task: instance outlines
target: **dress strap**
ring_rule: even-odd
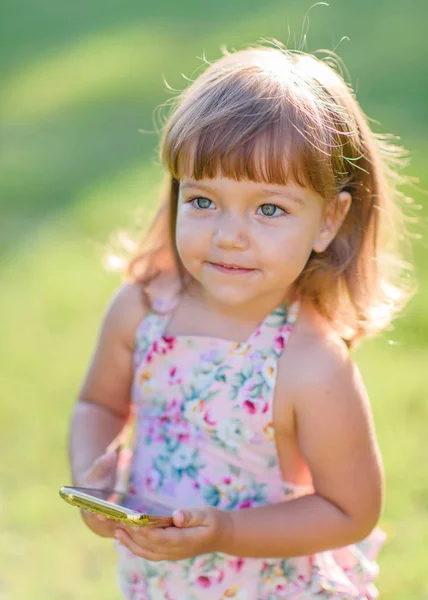
[[[247,343],[252,349],[261,350],[269,350],[276,358],[280,357],[287,343],[298,315],[300,305],[297,297],[288,307],[284,305],[277,308],[269,314],[266,317],[251,335]]]
[[[152,309],[138,325],[135,333],[134,354],[134,369],[139,366],[155,343],[161,338],[168,323],[179,300],[179,295],[176,291],[170,290],[169,291],[151,298],[152,304]]]

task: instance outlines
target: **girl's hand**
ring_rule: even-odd
[[[136,555],[151,561],[172,560],[181,560],[207,553],[218,551],[224,546],[223,541],[231,535],[232,523],[231,512],[223,511],[210,506],[200,508],[174,511],[172,516],[175,527],[161,528],[130,527],[116,524],[115,535],[122,545],[126,547]]]
[[[113,489],[115,481],[118,458],[118,451],[115,449],[107,452],[99,457],[80,479],[78,483],[79,487],[84,487],[98,489]],[[93,532],[102,537],[113,537],[115,528],[117,527],[117,522],[101,515],[98,515],[89,511],[82,509],[81,514],[84,522]]]

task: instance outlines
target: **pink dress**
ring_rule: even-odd
[[[278,361],[289,338],[298,308],[297,303],[287,309],[279,307],[267,316],[244,344],[212,337],[182,335],[174,337],[163,335],[175,304],[165,300],[158,305],[166,314],[149,313],[137,328],[134,362],[133,400],[136,418],[129,487],[148,503],[169,508],[169,515],[176,508],[209,505],[226,510],[235,510],[288,500],[313,492],[312,488],[295,485],[282,480],[274,440],[272,404]],[[136,556],[119,544],[118,582],[126,600],[245,600],[374,599],[379,595],[372,582],[379,571],[374,559],[384,541],[384,535],[377,527],[367,538],[358,544],[297,558],[242,558],[220,553],[213,553],[179,561],[151,562]]]

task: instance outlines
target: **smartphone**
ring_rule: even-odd
[[[167,514],[168,510],[154,504],[146,505],[136,494],[118,492],[113,490],[104,490],[66,486],[62,486],[58,494],[67,502],[72,505],[112,519],[117,520],[130,525],[145,527],[159,527],[163,528],[173,526],[173,521],[171,516]]]

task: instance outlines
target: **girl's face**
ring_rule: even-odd
[[[203,288],[212,300],[229,307],[247,304],[269,304],[282,302],[293,283],[302,271],[313,249],[320,251],[323,243],[323,200],[315,192],[292,183],[282,186],[250,181],[239,181],[221,177],[213,179],[194,180],[190,178],[183,178],[180,183],[177,213],[176,240],[178,253],[185,269]]]

